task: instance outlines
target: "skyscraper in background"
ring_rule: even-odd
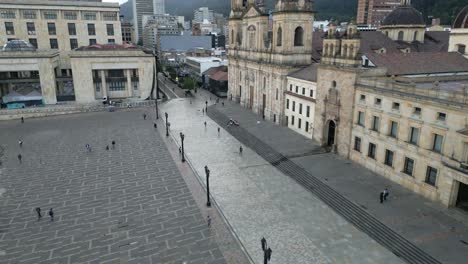
[[[357,24],[362,25],[379,26],[381,21],[391,12],[397,7],[401,5],[402,0],[359,0],[358,3]]]
[[[142,39],[142,35],[144,26],[143,23],[143,16],[150,16],[156,14],[165,14],[165,0],[133,0],[133,16],[135,31],[135,37],[139,43]]]

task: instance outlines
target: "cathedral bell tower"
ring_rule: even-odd
[[[360,65],[361,61],[358,54],[360,49],[360,37],[359,32],[356,25],[352,22],[350,22],[344,34],[340,34],[337,30],[336,24],[332,23],[330,25],[326,36],[323,41],[322,63],[326,64],[356,67]]]
[[[281,64],[294,65],[306,65],[311,63],[312,46],[313,26],[314,17],[313,4],[313,0],[277,0],[273,14],[273,41],[272,45],[276,62]]]

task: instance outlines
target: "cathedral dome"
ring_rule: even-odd
[[[468,5],[467,5],[459,12],[454,22],[453,27],[455,29],[468,29]]]
[[[422,15],[419,11],[412,7],[408,5],[404,5],[397,8],[384,18],[381,24],[383,26],[392,26],[421,25],[426,25]]]

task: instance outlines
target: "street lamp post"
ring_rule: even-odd
[[[184,149],[184,141],[185,135],[181,132],[180,131],[181,144],[181,148],[182,160],[180,161],[185,162]]]
[[[165,112],[166,122],[166,136],[168,137],[169,136],[168,127],[168,114],[169,113]]]
[[[153,54],[155,58],[155,74],[156,90],[155,105],[156,115],[156,119],[159,119],[158,103],[159,95],[159,88],[158,71],[158,59],[155,53],[153,51]],[[154,83],[153,84],[154,86]]]
[[[210,197],[209,180],[210,171],[206,165],[205,168],[206,177],[207,191],[207,207],[211,207]]]

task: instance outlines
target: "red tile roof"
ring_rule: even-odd
[[[217,81],[228,81],[228,74],[227,72],[219,71],[215,73],[210,76],[209,78]]]

